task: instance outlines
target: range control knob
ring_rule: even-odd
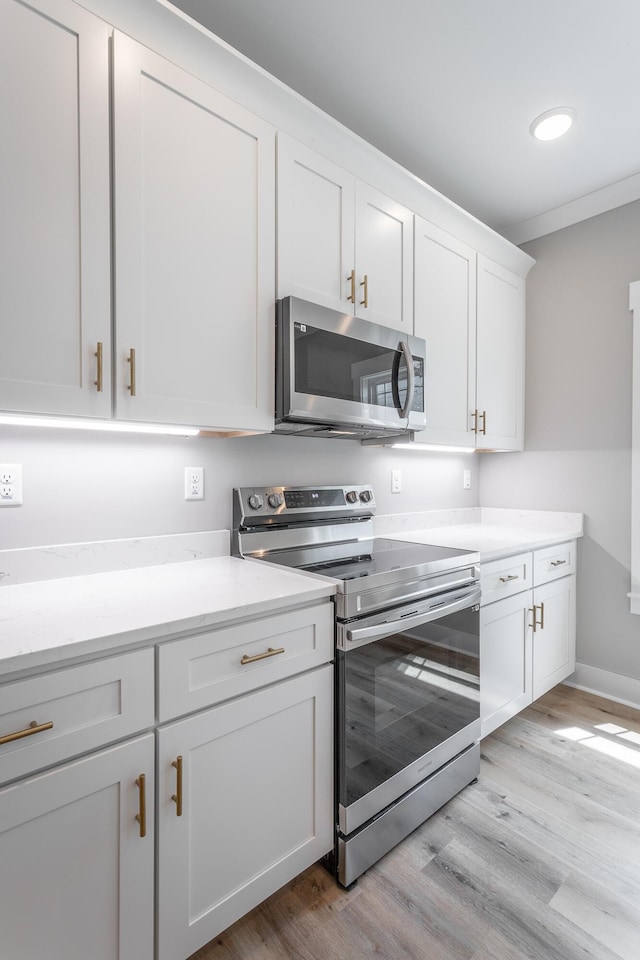
[[[248,503],[252,510],[257,510],[263,507],[263,499],[261,495],[255,494],[251,494],[248,499]]]
[[[346,498],[347,502],[351,504],[355,504],[358,500],[358,494],[356,490],[351,490],[346,493]]]
[[[283,502],[283,498],[281,494],[277,493],[273,493],[268,495],[267,501],[270,507],[275,508],[281,506]]]
[[[372,499],[372,491],[365,488],[360,494],[360,500],[364,503],[369,503]]]

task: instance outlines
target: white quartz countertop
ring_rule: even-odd
[[[125,570],[23,583],[0,587],[0,675],[99,652],[107,653],[126,646],[208,627],[227,621],[272,613],[297,604],[311,602],[331,595],[336,591],[333,583],[287,571],[268,564],[222,556]]]
[[[441,515],[434,513],[432,518],[427,514],[420,515],[420,525],[410,529],[411,519],[409,515],[393,525],[396,529],[377,529],[378,534],[390,538],[416,543],[426,543],[476,551],[480,554],[480,560],[485,562],[528,550],[537,549],[583,537],[583,514],[566,514],[537,511],[523,511],[482,508],[470,516],[463,515],[449,523],[440,523]],[[437,522],[430,525],[430,518]],[[454,522],[458,519],[467,522]]]

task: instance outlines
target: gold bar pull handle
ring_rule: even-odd
[[[132,397],[136,395],[136,353],[135,348],[131,348],[129,352],[129,356],[127,361],[130,365],[130,383],[128,388]]]
[[[359,303],[368,309],[368,275],[365,274],[363,280],[360,284],[364,289],[364,298]]]
[[[28,727],[19,731],[5,735],[0,738],[0,745],[19,740],[23,738],[28,737],[53,728],[53,720],[39,725],[36,721],[32,721]]]
[[[146,835],[146,776],[143,772],[135,781],[136,786],[139,788],[139,813],[135,815],[135,819],[139,824],[139,836],[143,839]]]
[[[471,416],[472,424],[469,431],[477,435],[478,431],[478,413],[477,409],[472,412],[470,416]]]
[[[502,583],[506,583],[519,579],[518,575],[506,575],[508,576],[500,577],[498,582]]]
[[[253,656],[244,655],[241,659],[240,664],[244,665],[281,654],[285,653],[285,647],[277,648],[269,647],[267,651]]]
[[[355,269],[352,270],[349,276],[348,274],[347,280],[350,284],[350,294],[346,299],[355,305]]]
[[[533,614],[533,622],[531,625],[534,633],[537,632],[537,628],[544,629],[544,603],[542,602],[539,606],[535,605],[529,609]],[[537,619],[537,611],[540,610],[540,620]]]
[[[97,392],[103,392],[103,342],[97,342],[97,348],[94,355],[97,361],[96,378],[94,382]]]
[[[481,435],[486,435],[486,420],[487,418],[486,411],[484,411],[478,416],[482,421],[482,427],[478,431]]]
[[[176,805],[176,816],[181,817],[183,812],[183,758],[181,754],[172,763],[172,767],[176,768],[176,793],[172,795],[171,799]]]

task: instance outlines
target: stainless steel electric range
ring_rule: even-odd
[[[330,578],[336,585],[336,842],[333,863],[338,881],[346,887],[478,775],[480,724],[479,681],[479,554],[470,551],[376,537],[373,532],[374,494],[370,485],[253,487],[234,490],[233,554],[258,559]]]

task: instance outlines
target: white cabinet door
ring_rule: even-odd
[[[532,702],[532,677],[531,614],[532,596],[531,591],[525,591],[516,595],[504,598],[481,608],[480,619],[480,682],[481,736],[485,736],[523,709]]]
[[[477,302],[477,448],[512,450],[524,449],[524,320],[525,316],[524,279],[479,254],[478,259]]]
[[[427,428],[416,435],[415,442],[421,442],[475,447],[475,435],[471,430],[470,412],[475,409],[476,307],[476,251],[453,236],[425,220],[416,216],[415,225],[415,334],[426,339],[425,394]]]
[[[153,790],[154,738],[150,734],[0,789],[0,923],[2,956],[16,960],[109,960],[153,960],[153,889],[154,877]],[[146,778],[146,836],[140,837],[141,828],[135,817],[140,814],[140,790],[135,781],[144,773]]]
[[[575,618],[576,600],[575,596],[576,578],[574,574],[535,588],[533,598],[536,614],[536,627],[533,637],[533,698],[536,699],[567,677],[575,670],[576,654],[576,625]]]
[[[413,212],[367,184],[356,180],[355,291],[356,315],[364,319],[413,334]]]
[[[0,5],[0,113],[2,117],[3,167],[0,182],[0,410],[109,417],[110,413],[110,313],[109,72],[108,62],[110,27],[77,5],[60,0],[34,0],[27,5],[19,0],[4,0]],[[102,390],[96,389],[98,343],[102,344]]]
[[[159,819],[158,960],[182,960],[333,848],[333,791],[332,724],[333,668],[327,665],[159,729]],[[178,816],[178,794],[176,761],[182,756],[182,811]]]
[[[124,419],[181,423],[233,430],[270,430],[273,425],[273,322],[275,294],[275,132],[268,124],[197,79],[118,32],[114,38],[116,415]],[[132,382],[132,349],[135,353],[135,394]]]
[[[283,134],[278,134],[278,297],[294,296],[413,334],[413,212],[310,149]]]
[[[335,164],[282,133],[278,133],[278,184],[277,297],[283,298],[291,295],[344,312],[352,312],[350,272],[354,269],[354,177]]]

